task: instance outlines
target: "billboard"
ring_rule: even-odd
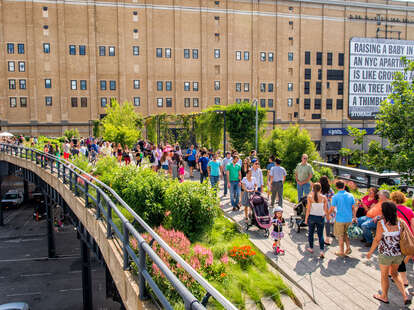
[[[348,114],[351,119],[373,119],[379,110],[379,105],[392,91],[393,74],[397,71],[403,71],[405,67],[400,57],[405,56],[409,59],[414,60],[414,41],[396,40],[365,38],[351,38],[350,43],[349,66],[349,85],[348,89],[349,97]],[[413,80],[414,76],[410,73],[404,78],[407,80]]]

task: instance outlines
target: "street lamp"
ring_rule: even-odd
[[[257,99],[253,99],[253,102],[251,103],[255,104],[256,109],[255,116],[255,150],[257,154],[258,146],[258,103]]]

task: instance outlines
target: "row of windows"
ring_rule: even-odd
[[[99,56],[106,56],[106,51],[108,47],[108,56],[115,56],[115,46],[99,46]]]
[[[80,84],[80,90],[87,90],[87,81],[85,80],[80,80],[79,86]],[[78,84],[77,80],[71,80],[71,90],[77,90],[77,86]]]
[[[161,58],[163,57],[163,49],[161,48],[156,48],[156,57]],[[165,48],[165,52],[164,57],[167,58],[171,58],[171,48]]]
[[[316,87],[315,92],[317,95],[321,95],[322,93],[322,82],[316,82]],[[310,82],[306,81],[304,83],[304,94],[310,94]],[[337,94],[339,95],[343,95],[343,83],[341,82],[338,83]],[[330,86],[330,84],[328,81],[327,83],[327,87],[329,90]]]
[[[7,47],[7,53],[10,54],[14,54],[15,52],[15,44],[13,43],[7,43],[6,49]],[[20,54],[24,54],[25,52],[25,47],[23,43],[18,43],[17,46],[17,53]]]
[[[100,80],[100,90],[107,90],[107,81],[105,80]],[[114,80],[110,80],[109,83],[109,90],[113,90],[112,91],[116,90],[116,81]],[[135,80],[134,82],[134,89],[135,87]],[[138,87],[140,86],[139,83],[140,84],[138,81]]]
[[[9,100],[10,104],[10,108],[16,108],[17,106],[17,97],[10,97]],[[27,97],[19,97],[20,107],[24,108],[27,107]]]
[[[157,107],[163,107],[164,105],[164,98],[158,98],[156,99]],[[165,106],[168,107],[172,107],[172,98],[165,98]]]
[[[266,108],[266,99],[260,99],[260,105],[262,108]],[[274,103],[273,99],[267,99],[268,107],[271,108],[272,108]]]
[[[10,79],[8,80],[9,88],[10,89],[16,89],[16,80],[14,79]],[[26,89],[26,81],[25,79],[21,79],[17,81],[19,81],[19,89]]]
[[[198,49],[192,49],[192,58],[194,59],[198,59],[199,56]],[[185,59],[189,59],[190,57],[190,49],[184,49],[184,57]]]
[[[189,108],[191,105],[191,98],[184,98],[184,106],[185,108]],[[194,107],[199,107],[199,98],[192,98],[193,106]]]
[[[18,71],[21,72],[25,72],[26,70],[25,62],[23,61],[18,61]],[[8,71],[11,72],[15,72],[16,70],[15,65],[15,61],[8,61]]]
[[[76,55],[77,50],[77,46],[75,45],[69,45],[69,55]],[[84,45],[79,45],[79,55],[86,55],[86,46]]]
[[[73,108],[77,108],[78,106],[78,98],[76,97],[71,97],[71,107]],[[80,100],[80,107],[85,108],[87,107],[87,98],[85,97],[81,97]]]
[[[315,110],[319,110],[321,109],[322,101],[320,98],[316,98],[315,100],[314,98],[314,108]],[[306,110],[310,110],[311,108],[311,99],[309,98],[305,98],[304,101],[304,109]],[[336,109],[339,110],[343,110],[343,99],[336,99]],[[333,99],[329,99],[326,99],[326,109],[328,110],[332,110],[333,108]],[[289,101],[288,104],[289,106]]]
[[[321,52],[317,52],[316,55],[316,65],[322,65],[323,61],[323,53]],[[305,65],[311,65],[311,52],[309,51],[305,51]],[[333,53],[331,52],[327,52],[327,65],[329,65],[329,66],[333,65]],[[338,66],[344,66],[344,53],[338,53]]]
[[[101,107],[106,108],[108,104],[108,100],[110,102],[111,99],[107,100],[109,99],[105,97],[101,97],[100,99]],[[140,106],[140,97],[133,97],[133,105],[137,107]]]
[[[172,81],[157,81],[157,91],[163,91],[164,87],[164,82],[165,84],[165,90],[167,91],[171,91],[172,89]],[[195,91],[198,91],[198,82],[193,82],[193,87]],[[195,89],[196,87],[197,89],[197,90]]]
[[[328,81],[333,80],[344,80],[344,70],[327,70],[327,79]],[[304,71],[304,76],[305,80],[311,80],[312,78],[312,69],[308,68],[305,68]],[[322,69],[318,69],[318,75],[317,79],[320,80],[322,80]]]

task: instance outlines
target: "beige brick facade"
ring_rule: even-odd
[[[376,37],[378,25],[375,20],[378,15],[389,20],[388,24],[395,31],[401,31],[400,39],[414,40],[414,23],[406,23],[404,19],[414,22],[414,3],[397,1],[375,0],[342,1],[306,0],[298,1],[244,0],[121,0],[23,1],[4,0],[0,2],[0,104],[1,129],[31,135],[60,135],[66,128],[77,127],[85,134],[89,131],[91,120],[99,119],[105,113],[104,102],[109,106],[110,98],[135,102],[137,110],[144,115],[162,113],[180,114],[200,111],[216,103],[227,105],[239,100],[256,100],[276,113],[277,124],[283,126],[294,123],[310,130],[313,140],[325,142],[336,138],[321,136],[321,127],[346,127],[349,123],[361,127],[372,127],[372,121],[351,122],[348,117],[348,62],[349,40],[353,37]],[[340,80],[327,79],[327,70],[338,70],[344,75]],[[306,64],[305,52],[309,52],[310,64]],[[24,44],[24,51],[20,54],[18,44]],[[14,63],[14,73],[9,69],[9,62]],[[8,43],[13,44],[14,52],[10,53]],[[397,38],[397,33],[389,33],[388,37]],[[341,137],[341,143],[347,144],[346,137]],[[305,76],[305,69],[310,69],[310,76]],[[343,95],[337,93],[340,88],[342,83]],[[316,61],[320,52],[321,65]],[[44,84],[50,80],[50,89]],[[309,94],[305,85],[309,81]],[[327,63],[331,54],[332,64]]]

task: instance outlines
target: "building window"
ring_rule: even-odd
[[[162,48],[156,48],[156,57],[158,58],[162,58],[162,53],[163,55]]]
[[[260,61],[264,62],[265,60],[266,62],[266,53],[264,52],[260,52]]]
[[[260,99],[260,107],[265,108],[266,106],[266,99]]]
[[[185,59],[189,59],[190,57],[190,49],[184,49],[184,57]]]
[[[236,92],[241,92],[241,83],[236,83],[236,90],[235,88]]]
[[[72,55],[76,55],[76,46],[74,45],[69,45],[69,54]]]
[[[116,91],[116,81],[114,80],[110,80],[109,85],[110,83],[110,90],[114,91],[115,89]]]
[[[190,82],[184,82],[184,91],[190,91]]]
[[[319,113],[317,114],[312,114],[312,119],[320,119],[321,118],[321,114]]]
[[[269,83],[268,86],[268,92],[273,92],[273,83]]]
[[[311,69],[307,68],[305,70],[305,80],[311,80]]]
[[[326,99],[326,109],[328,110],[332,110],[333,102],[333,100],[331,99]]]
[[[241,99],[240,98],[236,98],[235,100],[237,104],[240,104],[241,103]]]
[[[26,81],[25,79],[21,79],[20,81],[19,79],[19,88],[22,89],[26,89]]]
[[[16,80],[14,79],[10,79],[9,82],[9,89],[16,89]]]
[[[107,98],[103,97],[102,97],[100,101],[101,101],[101,107],[104,107],[104,109],[107,105]]]
[[[322,93],[322,82],[316,82],[316,93],[317,95],[321,95]]]
[[[343,110],[343,99],[337,99],[336,102],[336,106],[337,110]]]
[[[100,83],[100,90],[106,90],[107,88],[107,82],[105,80],[101,80]]]
[[[25,97],[20,97],[20,107],[24,108],[27,107],[27,98]]]
[[[220,97],[215,97],[214,100],[214,104],[216,105],[220,105]]]
[[[108,49],[108,55],[111,56],[115,56],[115,47],[113,46],[109,46]]]
[[[87,97],[81,97],[81,107],[87,107]]]
[[[244,92],[249,92],[249,83],[244,83]]]
[[[163,82],[161,81],[157,81],[157,91],[162,91],[163,89]]]
[[[306,110],[310,110],[311,106],[311,99],[307,98],[305,98],[304,101],[304,109]]]
[[[45,88],[52,88],[51,79],[45,79]]]
[[[139,105],[140,107],[140,97],[135,97],[134,96],[133,101],[134,106],[138,107]]]
[[[322,69],[318,69],[318,80],[321,80],[322,78]]]
[[[136,89],[140,89],[140,80],[134,80],[133,83],[133,88]]]
[[[7,43],[7,53],[10,54],[14,54],[14,44],[12,43]]]
[[[166,91],[171,91],[172,89],[172,81],[166,81],[165,84]]]
[[[241,51],[236,51],[236,60],[241,60]]]
[[[106,56],[106,47],[104,46],[99,46],[99,56]],[[105,97],[104,99],[106,99]]]
[[[344,66],[344,53],[339,53],[338,56],[338,65],[340,66]]]
[[[192,58],[194,59],[198,59],[198,49],[193,49],[192,52]]]
[[[314,109],[316,110],[320,110],[321,108],[321,99],[319,98],[315,99],[314,100]]]
[[[214,52],[214,56],[216,59],[220,58],[220,49],[215,49]]]
[[[248,61],[250,57],[249,52],[250,51],[245,51],[244,54],[244,60],[247,61]]]
[[[50,96],[46,96],[45,99],[45,105],[48,106],[52,106],[52,97]]]
[[[266,83],[260,83],[260,92],[265,92],[266,90]]]
[[[184,98],[184,107],[189,108],[190,106],[190,98]]]
[[[71,107],[74,108],[78,107],[78,98],[76,97],[71,97]]]
[[[288,52],[288,61],[293,61],[293,54],[294,56],[293,52]]]
[[[8,71],[10,72],[14,72],[15,70],[15,65],[14,61],[9,61],[8,64]]]
[[[288,91],[293,91],[293,83],[288,83]]]
[[[71,90],[76,90],[77,88],[77,81],[75,80],[71,80]]]
[[[133,56],[139,56],[139,46],[133,46]]]
[[[274,103],[273,99],[268,99],[268,107],[271,108],[273,107]]]
[[[199,107],[199,99],[197,98],[193,98],[193,107]]]
[[[193,82],[193,91],[198,91],[199,89],[199,83],[197,82]]]
[[[157,98],[157,107],[163,107],[163,98]]]
[[[309,94],[310,92],[310,82],[304,82],[304,94]]]
[[[10,97],[10,108],[16,108],[17,106],[17,101],[16,97]]]
[[[220,21],[220,17],[218,16],[214,16],[214,19],[218,21],[219,19]]]
[[[50,43],[43,43],[43,51],[45,54],[49,54],[50,52]]]
[[[25,53],[24,48],[24,44],[19,44],[21,43],[17,44],[18,50],[18,54],[23,54]]]
[[[87,88],[87,81],[85,80],[80,80],[80,89],[82,90],[86,90]]]
[[[326,85],[327,89],[331,88],[330,87],[330,82],[327,82]]]
[[[220,90],[220,81],[214,81],[214,90]]]
[[[338,95],[343,95],[343,84],[344,83],[340,82],[338,84]]]
[[[167,58],[171,58],[171,48],[165,48],[165,57]]]
[[[311,52],[309,51],[305,51],[305,65],[310,65],[311,63]]]
[[[25,62],[21,61],[18,62],[19,68],[19,72],[25,72]]]
[[[287,102],[288,106],[288,107],[292,107],[293,105],[293,99],[292,98],[288,98]]]
[[[323,59],[323,53],[321,52],[317,52],[316,57],[316,64],[318,65],[322,65]]]
[[[166,105],[167,109],[168,107],[172,107],[172,98],[166,98]]]
[[[86,46],[84,45],[79,45],[79,55],[86,55]]]
[[[327,65],[332,65],[332,61],[333,55],[331,52],[328,52],[327,55]]]
[[[269,52],[268,55],[268,60],[269,62],[273,62],[274,60],[274,53],[273,52]]]

